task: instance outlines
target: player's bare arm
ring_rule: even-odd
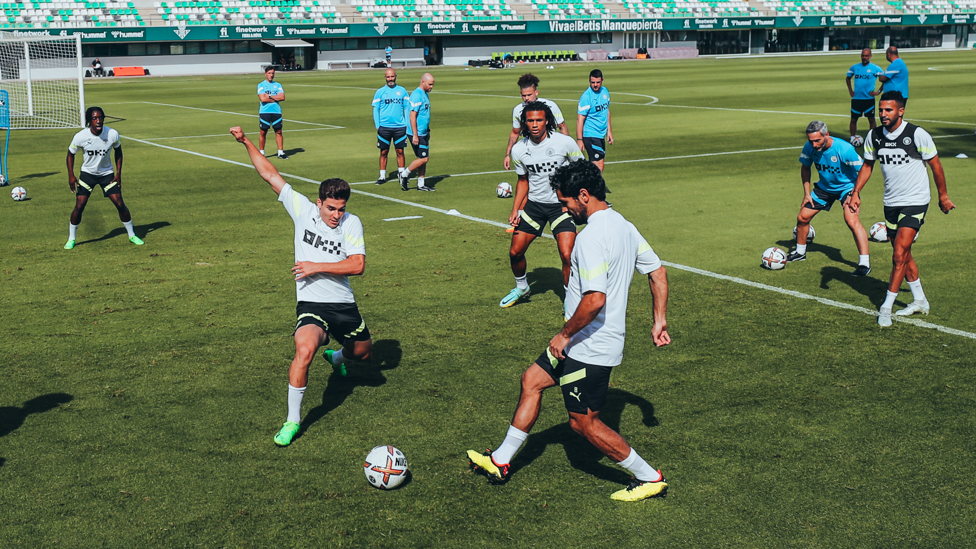
[[[800,206],[801,210],[804,206],[809,204],[810,209],[814,207],[814,206],[811,194],[811,180],[812,172],[810,167],[801,165],[801,179],[804,190],[804,195]]]
[[[254,145],[246,136],[240,127],[234,127],[230,129],[231,135],[239,142],[245,145],[251,160],[258,173],[272,188],[278,195],[287,183],[280,175],[274,166]]]
[[[666,270],[664,266],[662,266],[648,274],[648,279],[653,301],[653,308],[654,324],[651,334],[655,345],[660,347],[671,343],[671,338],[667,331],[667,325],[666,314],[669,291]]]
[[[855,93],[851,84],[852,77],[847,77],[846,79],[846,83],[848,88],[850,97],[854,97]]]
[[[583,136],[582,135],[585,122],[586,118],[586,115],[578,114],[577,117],[577,132],[576,130],[577,138],[576,136],[577,146],[581,149],[579,150],[584,150]]]
[[[611,122],[611,114],[609,110],[607,112],[607,132],[606,136],[608,145],[612,145],[614,140],[613,139],[612,129]]]
[[[565,359],[564,350],[572,337],[594,321],[606,303],[606,293],[591,291],[583,294],[582,298],[574,314],[566,323],[561,331],[550,341],[549,350],[557,359]]]
[[[514,227],[519,224],[519,211],[523,209],[527,201],[529,185],[527,175],[519,175],[516,186],[512,212],[511,212],[509,220],[510,224]]]
[[[410,110],[410,122],[413,135],[412,140],[413,145],[419,145],[419,135],[417,123],[417,111]]]
[[[314,274],[324,274],[338,276],[355,276],[362,275],[365,269],[365,255],[360,254],[350,256],[346,259],[339,262],[331,263],[319,263],[307,261],[296,262],[292,270],[295,279],[298,280]]]
[[[76,192],[77,179],[73,171],[74,165],[75,155],[69,151],[66,158],[66,162],[68,173],[68,182],[69,188],[72,192]]]
[[[113,150],[115,150],[114,156],[115,160],[115,174],[113,180],[115,182],[121,184],[121,177],[123,161],[123,153],[121,145]]]
[[[953,209],[955,209],[955,205],[948,197],[945,177],[943,167],[937,154],[936,156],[929,160],[927,162],[933,173],[933,176],[939,197],[939,205],[941,210],[944,214],[948,214]]]
[[[514,145],[518,141],[520,134],[520,129],[514,127],[510,134],[509,141],[507,146],[506,153],[503,163],[505,169],[508,170],[510,169],[511,151]]]
[[[866,184],[872,173],[875,161],[865,159],[859,172],[855,188],[850,194],[845,204],[851,213],[858,213],[860,204],[860,192]]]

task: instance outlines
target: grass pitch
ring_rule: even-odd
[[[957,210],[944,217],[933,204],[914,251],[933,311],[924,320],[954,333],[902,323],[881,331],[870,314],[803,298],[811,297],[873,310],[883,299],[892,252],[887,245],[871,243],[873,274],[853,280],[856,250],[839,211],[818,214],[807,261],[774,273],[759,269],[759,254],[770,245],[788,246],[802,192],[797,159],[808,121],[824,119],[836,137],[847,136],[846,71],[858,55],[669,61],[601,65],[611,94],[614,135],[606,172],[613,202],[669,264],[671,346],[655,349],[650,340],[650,296],[643,277],[634,277],[624,362],[615,372],[604,419],[670,479],[669,497],[624,505],[608,499],[628,476],[569,430],[558,391],[546,395],[542,416],[515,462],[512,482],[496,488],[468,471],[464,451],[499,444],[517,400],[519,376],[561,326],[559,261],[553,241],[539,238],[528,252],[531,301],[503,311],[496,303],[512,286],[503,227],[512,203],[494,198],[494,186],[516,175],[500,172],[519,72],[435,68],[430,176],[437,193],[402,192],[394,181],[376,188],[377,158],[369,101],[383,79],[379,71],[277,75],[285,88],[285,147],[292,159],[274,162],[295,187],[314,197],[314,181],[337,175],[357,184],[348,208],[366,224],[367,272],[351,282],[376,344],[372,364],[351,364],[348,378],[334,377],[321,358],[313,364],[301,436],[287,449],[276,448],[270,439],[283,420],[294,311],[292,223],[226,130],[240,124],[256,139],[256,76],[98,81],[85,88],[89,103],[102,105],[124,142],[123,187],[143,248],[129,244],[112,205],[98,194],[89,202],[74,251],[63,251],[71,206],[63,159],[72,131],[14,132],[9,159],[12,184],[28,188],[29,202],[0,201],[4,382],[0,388],[0,545],[43,547],[219,546],[226,547],[967,547],[976,536],[973,513],[976,298],[971,290],[975,141],[971,78],[976,52],[906,53],[912,84],[908,117],[935,135]],[[411,481],[392,493],[372,489],[361,475],[362,458],[376,444],[398,445],[411,460]],[[576,64],[538,71],[542,96],[558,101],[569,122],[592,65]],[[881,220],[881,176],[879,169],[864,191],[863,225]],[[786,294],[681,269],[681,265],[778,288]],[[422,71],[400,71],[400,84],[414,90]],[[905,287],[896,309],[912,300]]]

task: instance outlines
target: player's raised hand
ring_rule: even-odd
[[[666,321],[662,323],[655,323],[651,333],[655,346],[660,347],[668,344],[671,342],[671,338],[667,331],[667,326]]]
[[[229,130],[232,136],[239,142],[243,143],[245,138],[244,132],[240,126],[236,126],[238,127],[233,127]]]

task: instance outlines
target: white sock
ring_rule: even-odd
[[[127,232],[129,237],[135,236],[133,224],[131,220],[131,218],[129,222],[123,222],[123,224]]]
[[[568,286],[564,285],[563,287],[564,291],[564,296],[567,296],[568,294]]]
[[[383,169],[379,171],[379,178],[381,179],[385,179],[387,178],[387,174],[385,169]]]
[[[306,387],[298,388],[294,387],[289,384],[288,389],[288,413],[287,420],[296,423],[300,423],[301,413],[301,405]]]
[[[406,169],[408,168],[403,167],[399,167],[398,169],[398,173],[402,176],[408,176],[410,171]]]
[[[335,366],[339,366],[343,364],[347,360],[343,353],[343,348],[333,353],[332,358],[332,364]]]
[[[660,481],[663,477],[659,472],[652,467],[631,448],[630,453],[627,458],[618,464],[631,472],[636,479],[643,481],[656,482]]]
[[[284,150],[280,149],[278,149],[278,154],[279,156],[284,155]]]
[[[886,298],[884,302],[881,306],[882,309],[885,308],[891,309],[898,294],[894,292],[887,291]]]
[[[418,176],[418,187],[424,187],[425,185],[425,176]]]
[[[260,154],[263,156],[265,156],[265,152],[262,148],[260,151],[259,149]]]
[[[516,287],[520,290],[526,290],[530,288],[527,282],[527,276],[523,276],[521,277],[515,277]]]
[[[795,249],[796,253],[801,254],[805,254],[807,246],[806,244],[797,244]]]
[[[865,254],[863,255],[859,255],[859,265],[870,267],[870,256],[869,254]]]
[[[907,282],[912,292],[915,301],[927,301],[919,278],[918,280],[911,282]]]
[[[76,233],[78,226],[79,225],[74,225],[69,222],[69,240],[76,240]]]
[[[515,454],[520,448],[529,434],[511,426],[510,426],[504,440],[500,446],[492,453],[492,457],[496,463],[502,465],[510,463]]]

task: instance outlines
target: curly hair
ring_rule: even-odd
[[[546,123],[547,135],[551,135],[557,131],[557,125],[553,114],[549,106],[545,103],[541,101],[532,101],[525,105],[520,116],[520,122],[521,126],[520,133],[521,137],[530,137],[530,133],[526,123],[527,113],[531,111],[541,111],[545,113],[546,119]]]
[[[527,73],[518,78],[518,85],[520,89],[530,88],[528,87],[538,88],[539,82],[539,78],[531,73]]]

